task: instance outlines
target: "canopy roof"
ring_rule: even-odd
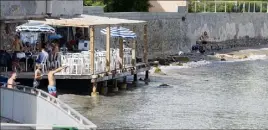
[[[127,24],[137,24],[146,23],[146,21],[132,20],[123,19],[115,18],[103,17],[99,16],[87,15],[81,15],[81,16],[74,18],[68,18],[54,19],[36,20],[31,20],[29,21],[36,22],[40,22],[48,25],[57,26],[65,26],[82,27],[87,27],[97,25],[110,25]]]

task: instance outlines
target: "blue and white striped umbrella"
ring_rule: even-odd
[[[132,31],[126,28],[122,27],[111,27],[110,29],[110,33],[111,37],[115,37],[130,38],[135,38],[137,37],[135,33]],[[107,30],[105,29],[103,29],[102,28],[101,33],[106,35],[107,34]]]
[[[55,33],[55,29],[52,27],[48,25],[42,23],[34,22],[30,22],[26,23],[16,27],[16,32],[28,31],[31,32],[44,32],[51,33]]]

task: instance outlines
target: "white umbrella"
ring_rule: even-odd
[[[135,38],[137,37],[135,33],[132,31],[126,28],[122,27],[111,27],[110,29],[110,33],[111,37],[115,37],[130,38]],[[105,29],[103,29],[102,28],[101,33],[106,35],[107,34],[107,30]]]
[[[51,33],[55,33],[55,29],[52,27],[48,25],[42,23],[34,22],[30,22],[26,23],[16,27],[16,32],[28,31],[31,32],[42,32]]]

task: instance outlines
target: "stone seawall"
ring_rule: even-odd
[[[165,57],[169,55],[178,54],[179,51],[188,52],[190,51],[192,45],[194,45],[202,33],[206,31],[212,42],[210,46],[215,46],[219,48],[229,48],[237,46],[252,46],[262,44],[267,44],[268,30],[268,15],[265,13],[153,13],[123,12],[118,13],[110,13],[98,14],[101,16],[105,16],[119,18],[140,20],[144,20],[148,21],[148,31],[149,53],[149,58],[161,57]],[[9,24],[7,29],[6,24],[2,24],[0,29],[1,37],[1,41],[2,47],[8,48],[8,45],[12,42],[10,36],[14,36],[15,26],[16,24]],[[136,32],[138,35],[137,41],[138,43],[137,47],[138,52],[138,56],[142,57],[143,53],[142,46],[143,48],[143,26],[137,24],[136,28]],[[105,48],[105,36],[100,34],[100,29],[105,27],[97,27],[96,30],[96,46],[100,48]],[[128,28],[133,28],[129,24]],[[10,31],[7,34],[6,30]]]
[[[218,48],[231,48],[237,46],[252,46],[262,44],[267,44],[268,30],[268,15],[265,13],[195,13],[145,13],[130,12],[126,13],[103,13],[104,16],[129,19],[144,20],[148,21],[148,38],[150,47],[149,48],[149,58],[162,57],[172,54],[177,54],[179,51],[188,52],[190,51],[192,45],[194,45],[202,33],[206,31],[213,43],[217,43],[220,47]],[[143,52],[141,49],[143,41],[142,33],[143,29],[142,26],[137,26],[138,40],[138,54],[141,56]],[[102,41],[98,44],[102,44],[104,37],[98,39],[98,41]],[[127,26],[130,28],[132,26]]]

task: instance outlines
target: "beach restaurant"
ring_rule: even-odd
[[[48,47],[50,43],[54,43],[50,46],[58,45],[59,51],[54,54],[49,55],[41,62],[43,74],[47,72],[49,68],[53,67],[57,67],[65,65],[69,66],[69,67],[56,75],[94,75],[103,73],[122,72],[126,71],[130,69],[134,70],[142,66],[148,67],[148,60],[147,55],[148,55],[147,32],[147,22],[143,21],[121,19],[87,15],[82,15],[75,18],[69,18],[37,20],[29,20],[28,23],[36,23],[43,24],[50,31],[42,31],[42,35],[37,35],[43,37],[39,42],[35,41],[36,44],[34,48],[41,48],[42,44],[45,42]],[[84,36],[86,34],[89,35],[79,39],[73,39],[78,41],[75,43],[76,47],[75,51],[68,49],[69,40],[66,44],[59,45],[57,42],[64,37],[56,32],[57,29],[53,29],[59,27],[74,28],[81,28],[88,31],[87,33],[83,33]],[[138,44],[144,44],[142,62],[137,63],[136,49],[138,36],[142,36],[144,41]],[[101,50],[95,48],[95,33],[100,33],[106,37],[106,43],[104,43],[105,47]],[[144,33],[141,35],[137,35],[135,32],[136,25],[143,25],[144,29]],[[119,46],[111,47],[111,43],[116,44],[111,42],[111,39],[119,39],[114,42],[119,42]],[[96,31],[95,28],[101,28],[100,31]],[[129,28],[123,27],[126,25],[133,28]],[[69,38],[69,31],[67,31],[68,35]],[[24,32],[21,29],[20,32]],[[122,41],[127,41],[125,43]]]

